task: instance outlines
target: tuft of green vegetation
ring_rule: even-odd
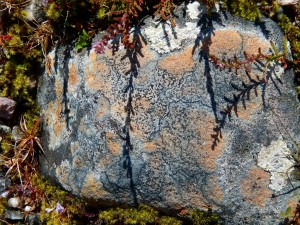
[[[297,82],[296,80],[298,87],[300,84],[300,74],[299,76],[300,70],[300,29],[299,24],[295,24],[297,23],[291,21],[291,20],[288,16],[284,14],[280,14],[278,17],[278,25],[281,27],[285,34],[291,45],[292,52],[293,58],[293,68],[296,74]]]
[[[119,224],[132,225],[147,225],[151,224],[168,225],[181,225],[182,223],[183,222],[175,218],[164,216],[160,216],[158,211],[156,211],[150,207],[143,205],[141,205],[137,208],[129,208],[125,209],[121,208],[113,208],[108,210],[102,211],[99,215],[99,219],[108,225],[115,225]]]
[[[75,45],[76,50],[79,51],[83,49],[85,47],[89,45],[89,36],[87,32],[86,33],[85,29],[83,29],[82,32],[81,36],[80,34],[79,37]]]
[[[190,214],[190,216],[192,220],[194,225],[217,225],[221,224],[221,222],[220,217],[216,214],[212,213],[211,209],[206,212],[205,211],[193,210]]]

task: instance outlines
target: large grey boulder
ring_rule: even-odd
[[[206,209],[208,205],[225,219],[226,224],[278,224],[281,220],[279,213],[297,202],[298,190],[291,191],[292,187],[287,176],[288,172],[295,187],[298,182],[291,176],[293,161],[291,154],[297,150],[292,140],[299,136],[299,110],[297,97],[294,87],[292,70],[285,70],[274,63],[269,65],[265,83],[263,78],[264,62],[253,63],[251,73],[247,75],[242,69],[236,74],[227,70],[221,71],[209,61],[209,55],[232,57],[236,54],[241,60],[244,52],[255,55],[260,47],[263,53],[272,53],[269,40],[273,40],[279,51],[283,50],[283,35],[275,22],[265,19],[258,24],[232,17],[228,14],[212,12],[212,18],[200,12],[198,2],[186,6],[186,17],[182,6],[177,9],[177,26],[173,28],[168,23],[146,20],[140,31],[136,33],[140,41],[135,51],[124,50],[121,46],[119,51],[112,55],[110,49],[100,56],[87,50],[77,53],[72,46],[59,46],[48,55],[48,63],[39,85],[39,101],[43,114],[43,145],[48,161],[44,159],[41,165],[43,174],[54,180],[71,192],[85,198],[92,204],[105,205],[120,204],[131,205],[142,203],[167,211],[197,208]]]

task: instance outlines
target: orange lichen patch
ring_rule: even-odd
[[[175,147],[173,139],[174,139],[174,135],[171,133],[170,129],[166,128],[167,129],[162,129],[161,134],[160,132],[160,137],[164,145],[165,144],[169,146],[169,147],[173,148]]]
[[[49,53],[46,58],[45,61],[45,68],[46,72],[48,75],[52,75],[54,70],[55,60],[55,55],[52,51],[52,53]]]
[[[59,178],[59,180],[63,185],[66,184],[68,185],[69,182],[70,172],[71,169],[69,163],[65,161],[63,161],[60,166],[59,165],[56,169],[56,174]]]
[[[68,87],[70,91],[74,91],[74,89],[76,85],[78,82],[78,71],[76,65],[72,63],[68,65],[69,73]]]
[[[79,130],[80,132],[84,132],[87,130],[87,126],[86,125],[82,120],[79,125]]]
[[[237,108],[237,114],[239,118],[246,120],[250,120],[255,112],[256,112],[261,108],[262,104],[261,102],[257,101],[252,101],[248,102],[246,99],[245,104],[245,108],[242,103],[239,103],[238,107]]]
[[[71,145],[71,152],[73,156],[74,154],[79,148],[79,144],[76,140],[76,142],[72,142]]]
[[[186,193],[187,196],[189,197],[192,208],[194,208],[206,210],[208,205],[212,207],[212,206],[208,204],[207,200],[205,199],[203,195],[200,191],[196,190],[193,188],[195,190],[188,190]]]
[[[165,70],[169,73],[173,75],[178,79],[180,79],[185,72],[189,72],[193,70],[195,63],[192,57],[192,51],[193,47],[188,47],[188,48],[178,53],[173,54],[165,58],[159,62],[159,68]]]
[[[133,108],[137,111],[143,111],[144,114],[148,109],[149,111],[149,109],[151,105],[151,103],[148,98],[144,97],[139,97],[141,98],[137,98],[131,103],[133,104]]]
[[[151,74],[147,68],[141,68],[141,70],[140,70],[138,75],[134,80],[134,84],[137,85],[144,85],[148,83],[151,79],[152,75],[153,76],[152,72]]]
[[[256,55],[258,54],[258,48],[261,48],[261,52],[263,53],[267,53],[267,52],[271,47],[269,42],[250,33],[242,33],[243,39],[243,50],[248,53],[246,54],[253,55],[251,54]]]
[[[55,109],[54,102],[52,101],[48,103],[47,108],[48,109],[44,109],[42,113],[44,115],[43,118],[46,124],[47,125],[51,125],[53,121],[53,115],[52,111],[49,110],[53,110]]]
[[[110,109],[110,102],[105,97],[101,97],[99,101],[98,109],[96,113],[96,118],[100,120],[102,117],[108,113],[109,113]]]
[[[214,202],[221,203],[224,197],[222,189],[218,180],[216,177],[211,177],[208,182],[208,192],[209,196]]]
[[[86,165],[85,161],[83,161],[82,157],[75,157],[74,156],[72,165],[74,169],[79,169],[85,166]]]
[[[63,86],[59,81],[57,78],[56,83],[56,100],[55,117],[54,128],[55,136],[60,136],[64,127],[66,127],[66,123],[65,120],[61,120],[60,117],[61,119],[62,107],[63,107],[62,105],[63,87]]]
[[[145,132],[144,128],[145,128],[143,124],[139,124],[138,121],[135,120],[135,118],[133,118],[131,123],[130,126],[131,135],[133,138],[137,138],[139,140],[143,142],[146,142],[147,140],[147,134]]]
[[[91,51],[89,55],[89,61],[92,62],[96,62],[97,61],[97,57],[98,55],[95,51]]]
[[[62,118],[61,114],[63,111],[62,99],[63,93],[63,86],[58,79],[56,79],[55,86],[56,98],[55,102],[51,102],[47,105],[47,109],[45,110],[44,111],[44,117],[46,121],[50,128],[54,127],[52,132],[50,132],[50,146],[54,146],[59,142],[57,142],[61,137],[63,131],[66,126],[66,121]]]
[[[209,37],[205,40],[203,42],[201,48],[203,51],[211,55],[215,55],[217,57],[222,57],[222,55],[226,55],[228,57],[232,57],[236,54],[240,53],[242,50],[242,46],[243,40],[241,35],[238,31],[228,29],[230,30],[217,30]]]
[[[185,202],[180,204],[180,203],[182,200],[182,199],[178,190],[174,185],[170,184],[171,185],[166,186],[163,191],[163,195],[162,195],[164,199],[163,200],[166,204],[171,206],[172,209],[179,210],[183,207],[181,206],[187,202]]]
[[[199,110],[192,110],[188,116],[188,120],[191,121],[191,125],[193,128],[197,137],[197,139],[192,140],[189,147],[194,151],[199,154],[198,161],[203,168],[209,171],[212,171],[216,169],[216,161],[222,153],[222,151],[225,145],[226,135],[224,132],[223,137],[217,144],[214,149],[212,148],[213,140],[212,135],[215,135],[214,129],[217,125],[213,116],[203,112]]]
[[[108,90],[110,91],[112,87],[111,84],[108,79],[109,79],[109,69],[105,63],[106,62],[100,61],[97,62],[88,64],[85,69],[86,81],[86,85],[89,89],[94,90],[100,90],[104,92]]]
[[[120,138],[115,134],[110,132],[106,132],[105,137],[106,135],[107,144],[107,148],[110,153],[115,156],[122,154],[122,146],[119,142]]]
[[[97,168],[99,168],[103,170],[105,170],[108,165],[111,164],[112,160],[112,156],[109,154],[106,155],[102,157],[101,158],[98,162],[97,164]]]
[[[254,204],[262,208],[263,208],[272,195],[272,191],[269,188],[270,178],[270,174],[267,172],[255,166],[252,166],[249,171],[247,177],[241,181],[241,192],[245,201],[249,203]]]
[[[103,198],[108,195],[109,195],[109,192],[105,191],[100,181],[96,180],[93,174],[92,173],[88,173],[90,174],[87,174],[86,179],[84,180],[80,195],[84,197],[88,197],[93,196],[94,199],[99,199]]]
[[[143,42],[142,43],[141,54],[138,54],[138,63],[139,63],[141,67],[145,65],[149,62],[154,59],[154,55],[151,49]]]
[[[143,144],[143,148],[148,151],[154,151],[162,149],[161,146],[162,143],[158,141],[149,141],[151,142],[146,142]]]
[[[125,117],[126,119],[127,113],[125,109],[126,105],[126,102],[114,102],[116,103],[112,104],[111,109],[111,114],[115,117],[119,118],[121,121],[124,120]]]

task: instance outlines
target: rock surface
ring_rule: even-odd
[[[300,1],[298,0],[278,0],[278,3],[281,5],[295,5]]]
[[[12,220],[23,220],[24,218],[24,212],[17,211],[11,210],[6,209],[5,212],[5,218]]]
[[[15,110],[16,106],[16,102],[8,98],[2,97],[0,97],[0,118],[7,120],[11,119]]]
[[[173,211],[192,208],[205,209],[210,206],[224,218],[226,224],[278,224],[281,219],[278,214],[297,201],[293,199],[299,191],[287,192],[293,188],[286,177],[287,163],[279,163],[285,157],[277,157],[279,151],[287,155],[297,150],[290,137],[299,137],[299,107],[293,84],[293,74],[291,70],[284,71],[280,66],[269,65],[266,84],[263,80],[264,64],[255,63],[248,77],[244,70],[237,74],[217,69],[209,60],[208,55],[223,57],[243,56],[243,50],[253,55],[261,48],[262,52],[271,53],[270,39],[281,52],[283,35],[274,22],[267,20],[254,24],[226,14],[212,13],[212,17],[202,14],[196,2],[185,11],[182,6],[177,9],[177,25],[174,29],[167,23],[159,23],[149,19],[138,33],[140,42],[136,51],[126,51],[121,47],[113,56],[109,50],[103,55],[97,55],[91,50],[78,53],[71,46],[62,46],[53,50],[48,56],[50,64],[41,78],[39,86],[39,102],[44,115],[43,145],[48,159],[41,163],[43,173],[56,181],[69,191],[99,205],[144,203],[166,211]],[[279,184],[271,181],[276,172],[283,177]],[[270,169],[276,166],[277,170],[272,175]],[[277,164],[273,163],[268,160],[277,160]],[[226,111],[231,106],[233,112]],[[195,17],[196,9],[199,15]]]

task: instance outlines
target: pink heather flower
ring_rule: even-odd
[[[55,212],[60,213],[58,214],[62,214],[65,210],[65,208],[58,203],[57,202]]]
[[[105,49],[106,45],[109,49],[109,46],[107,46],[108,43],[107,40],[101,40],[103,41],[99,41],[94,44],[93,43],[93,48],[96,53],[100,54],[104,54]]]
[[[104,54],[105,46],[105,44],[101,41],[97,42],[92,46],[92,47],[96,53],[100,54]]]

